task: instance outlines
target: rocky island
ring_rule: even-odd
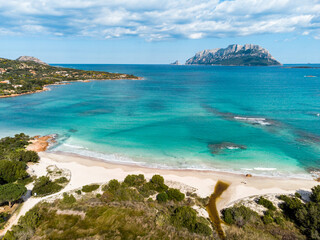
[[[262,66],[281,65],[281,63],[274,58],[267,50],[263,48],[258,45],[248,44],[242,45],[234,44],[229,46],[226,48],[218,48],[210,50],[206,50],[196,53],[196,55],[186,61],[186,65],[214,65],[237,66]]]
[[[65,84],[68,82],[77,81],[100,80],[112,80],[129,79],[138,80],[139,78],[133,75],[107,72],[93,71],[86,71],[82,70],[51,66],[34,57],[22,56],[15,60],[0,58],[0,98],[6,97],[10,97],[33,93],[47,90],[46,86],[54,84]]]

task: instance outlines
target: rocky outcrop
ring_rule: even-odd
[[[179,61],[177,59],[176,61],[170,64],[171,65],[181,65]]]
[[[281,63],[276,60],[267,50],[263,48],[258,45],[248,44],[243,45],[233,44],[235,45],[230,45],[226,48],[218,48],[210,50],[206,50],[198,52],[195,56],[187,60],[185,64],[193,65],[191,64],[206,65],[225,65],[229,66],[233,65],[238,66],[260,66],[281,65]]]
[[[33,62],[40,63],[38,64],[48,65],[48,64],[44,62],[37,58],[30,56],[21,56],[15,60],[19,61],[30,62],[30,61]]]

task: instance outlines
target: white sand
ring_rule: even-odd
[[[38,176],[46,175],[46,168],[50,165],[55,165],[59,168],[68,169],[71,173],[71,179],[68,185],[60,192],[50,196],[41,198],[37,198],[31,197],[23,204],[19,213],[9,223],[5,230],[10,229],[10,227],[18,222],[19,217],[23,215],[40,201],[50,197],[58,195],[64,192],[76,189],[88,184],[95,183],[105,183],[112,179],[117,179],[121,181],[129,174],[144,174],[147,179],[151,178],[155,174],[159,174],[163,176],[169,186],[178,187],[184,192],[189,191],[195,191],[199,196],[204,197],[211,195],[218,180],[224,181],[230,183],[230,187],[222,195],[217,207],[221,209],[233,202],[246,197],[257,195],[281,193],[292,193],[298,190],[310,190],[313,186],[317,185],[317,181],[297,179],[284,179],[261,177],[255,177],[248,178],[243,175],[209,171],[181,170],[173,170],[149,168],[131,165],[125,165],[110,163],[91,158],[67,154],[42,152],[38,154],[42,157],[39,163],[31,165],[29,170]]]

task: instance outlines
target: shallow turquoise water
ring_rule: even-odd
[[[31,135],[58,133],[60,144],[51,151],[63,151],[98,157],[109,161],[136,162],[143,165],[176,168],[217,169],[225,171],[250,173],[264,175],[309,177],[307,172],[319,169],[320,159],[320,69],[297,69],[278,67],[237,67],[146,65],[63,65],[80,69],[130,73],[144,77],[144,81],[93,81],[89,83],[75,83],[68,85],[51,87],[52,91],[12,98],[0,99],[0,136],[7,136],[21,131]],[[318,77],[305,77],[311,75]]]

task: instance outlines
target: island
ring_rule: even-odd
[[[236,66],[268,66],[281,65],[281,63],[274,58],[267,50],[263,48],[258,45],[248,44],[242,45],[234,44],[229,46],[226,48],[216,48],[216,49],[200,51],[186,61],[186,65],[213,65]]]
[[[77,81],[102,80],[115,80],[126,79],[139,80],[140,78],[136,76],[128,74],[115,73],[96,71],[88,71],[68,68],[51,66],[34,57],[22,56],[15,60],[0,58],[0,98],[17,96],[27,94],[44,91],[48,90],[47,85],[58,84],[67,84],[68,82]]]

